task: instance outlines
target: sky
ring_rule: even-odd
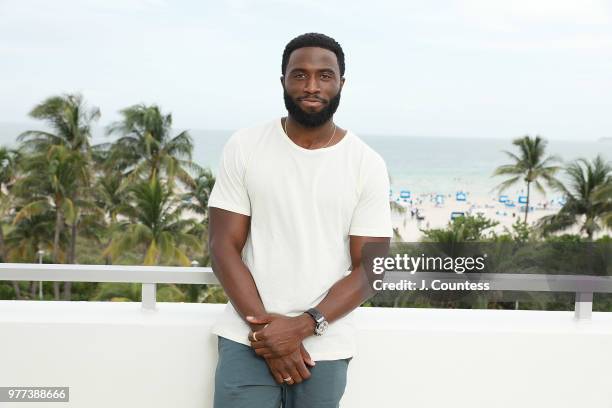
[[[81,92],[89,104],[101,108],[100,126],[118,120],[118,110],[137,103],[155,104],[172,113],[176,129],[236,129],[257,124],[285,114],[280,81],[282,52],[289,39],[306,32],[322,32],[335,38],[342,45],[346,58],[346,80],[335,122],[358,133],[376,135],[508,138],[537,133],[549,139],[595,140],[612,134],[612,0],[516,0],[350,1],[290,0],[173,1],[157,0],[0,0],[0,123],[31,123],[27,115],[33,106],[49,96],[69,92]]]

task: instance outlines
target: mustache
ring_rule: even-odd
[[[311,96],[306,95],[308,96],[303,96],[296,99],[299,101],[301,101],[305,99],[315,99],[322,103],[326,103],[330,102],[328,100],[315,95],[309,95]]]

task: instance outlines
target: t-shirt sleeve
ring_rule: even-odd
[[[378,155],[371,159],[370,166],[366,166],[366,170],[363,176],[363,182],[358,202],[353,214],[348,235],[378,237],[392,237],[393,235],[391,220],[391,214],[389,198],[390,184],[386,166],[384,160]]]
[[[251,208],[248,193],[245,182],[246,162],[241,147],[239,138],[234,135],[230,139],[224,146],[214,186],[209,199],[208,206],[219,208],[229,211],[249,216],[251,215]]]

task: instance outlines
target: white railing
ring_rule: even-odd
[[[357,352],[349,367],[347,387],[340,406],[346,408],[379,406],[400,407],[408,406],[469,408],[491,406],[501,408],[534,407],[576,408],[612,408],[611,383],[612,313],[591,312],[592,293],[612,291],[611,277],[506,274],[500,275],[481,275],[478,279],[489,282],[494,290],[577,292],[576,319],[567,311],[488,310],[362,307],[354,311]],[[0,264],[0,280],[86,281],[93,282],[137,282],[143,285],[143,302],[0,301],[0,350],[4,350],[0,364],[0,386],[70,386],[70,406],[94,408],[127,406],[157,408],[170,406],[212,408],[217,352],[217,338],[212,332],[213,323],[224,317],[223,305],[155,301],[156,285],[160,283],[217,284],[210,268],[76,265]],[[388,272],[384,280],[476,280],[474,275],[422,274],[410,275]]]
[[[57,281],[142,283],[142,309],[154,310],[156,306],[156,284],[161,283],[204,284],[220,284],[210,267],[131,266],[115,265],[36,264],[16,263],[0,263],[0,280],[15,281]],[[412,274],[404,272],[387,272],[384,277],[385,282],[411,281],[417,283],[424,281],[430,284],[434,279],[443,282],[463,281],[467,279],[471,282],[488,282],[491,290],[530,292],[566,292],[575,293],[575,318],[580,319],[589,319],[592,314],[593,293],[612,293],[612,277],[607,276],[558,275],[510,273],[496,274],[482,274],[430,273]]]

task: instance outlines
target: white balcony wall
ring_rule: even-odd
[[[420,407],[461,408],[492,407],[499,408],[564,407],[611,408],[612,402],[612,313],[594,313],[590,320],[575,320],[572,312],[359,308],[357,312],[359,353],[350,364],[348,385],[341,407]],[[144,311],[138,303],[0,301],[0,386],[70,386],[70,402],[52,405],[89,408],[104,407],[160,407],[203,408],[212,406],[213,379],[216,362],[216,338],[208,331],[224,305],[158,303],[156,311]],[[0,404],[0,406],[40,407],[41,403]]]

